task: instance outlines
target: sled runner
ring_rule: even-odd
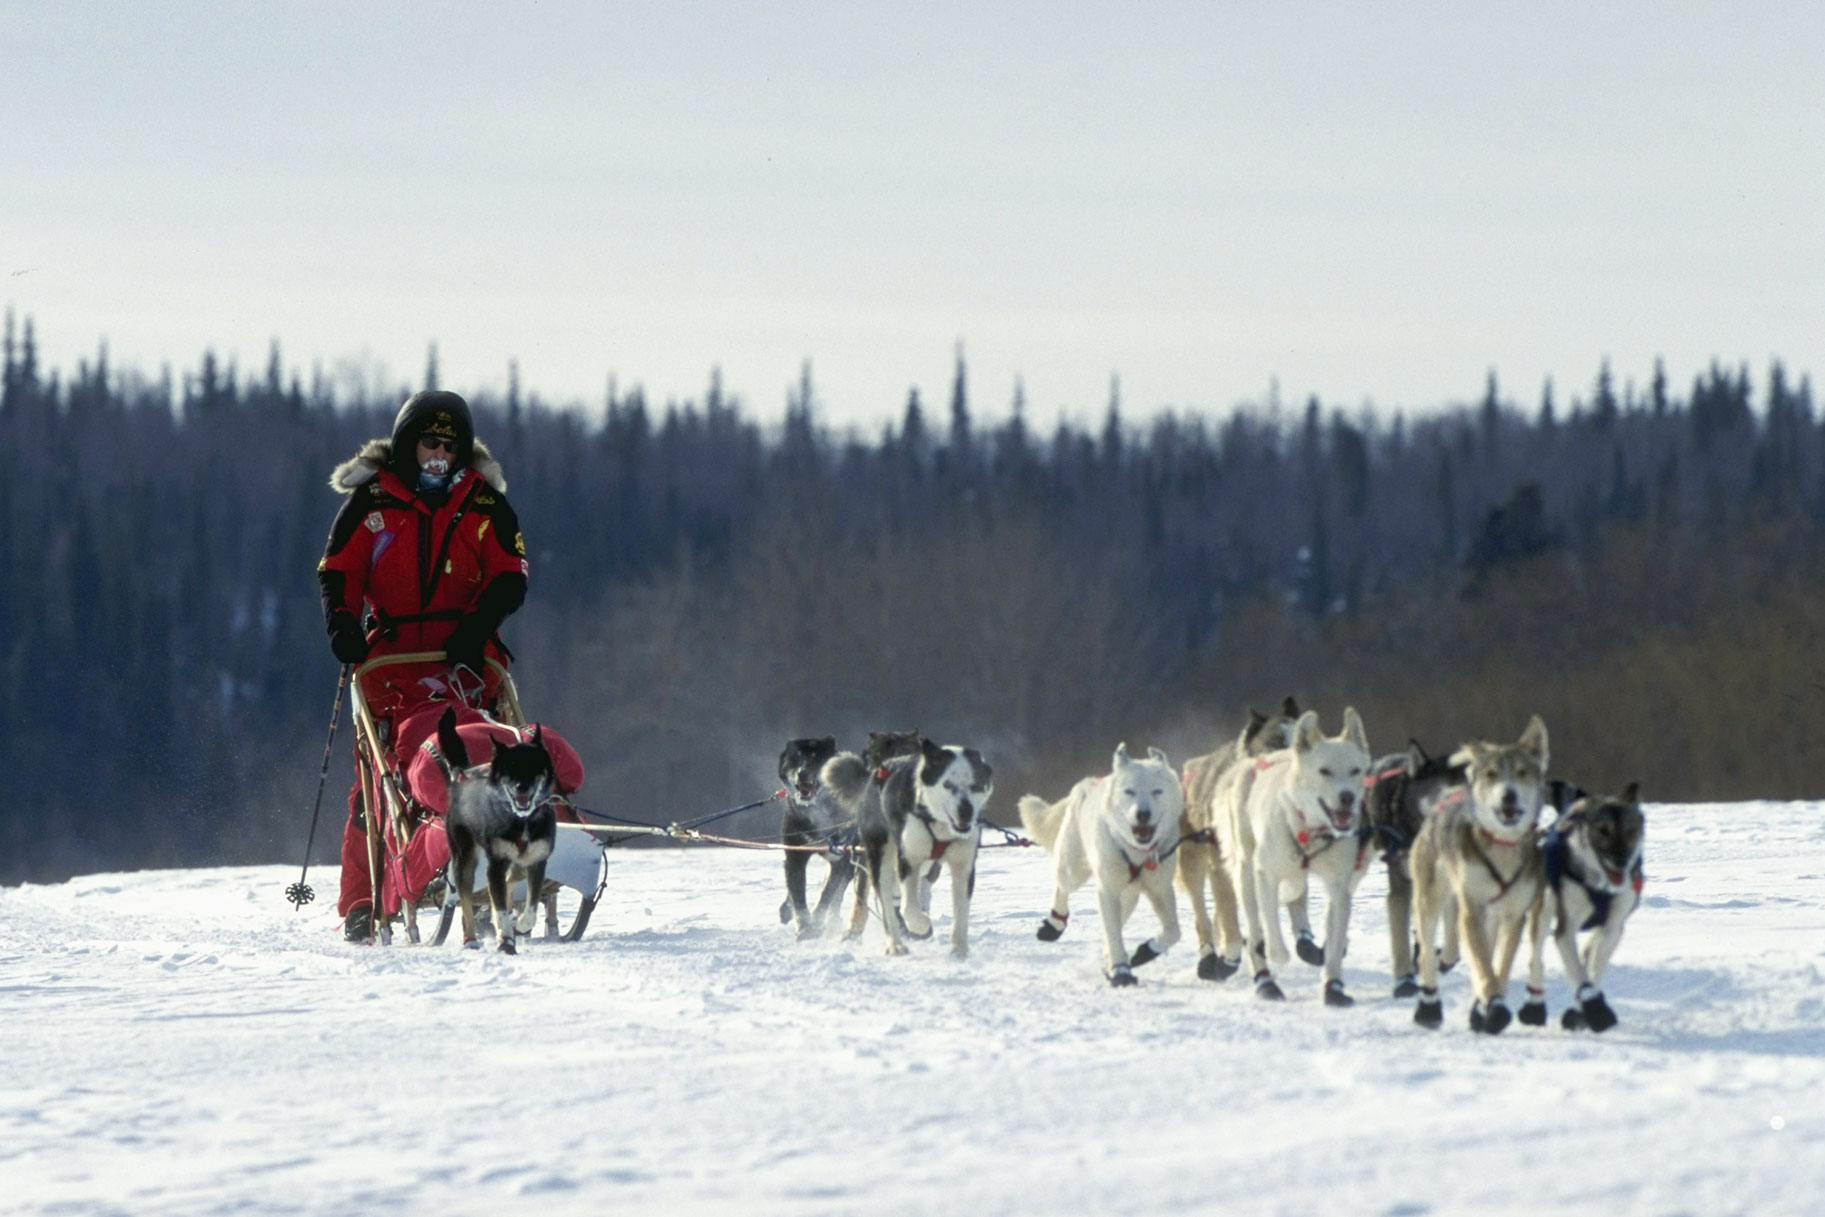
[[[442,819],[450,797],[444,768],[431,752],[438,720],[446,710],[456,710],[459,734],[473,756],[488,757],[495,743],[525,743],[533,737],[507,669],[490,657],[480,688],[453,686],[446,658],[440,651],[379,656],[359,665],[352,680],[357,774],[366,828],[376,934],[380,943],[390,943],[393,919],[402,917],[408,942],[419,943],[418,909],[430,907],[441,910],[432,945],[442,944],[454,919],[459,894],[448,873],[450,853]],[[512,900],[517,909],[533,899],[543,906],[546,937],[573,942],[581,938],[606,885],[606,846],[584,832],[560,832],[546,868],[542,892],[528,894],[522,881],[514,887]],[[581,783],[584,769],[574,750],[554,730],[539,729],[557,774],[559,794],[552,799],[560,822],[582,822],[568,797]],[[444,695],[397,714],[401,678],[413,679],[412,667],[423,669],[422,683]],[[475,889],[486,885],[480,865],[473,876],[457,877]]]

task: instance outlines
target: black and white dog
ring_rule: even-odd
[[[952,882],[952,954],[960,959],[968,956],[968,921],[982,817],[993,788],[992,769],[974,747],[941,746],[921,738],[916,755],[885,760],[857,784],[855,769],[832,762],[825,769],[826,778],[850,806],[858,806],[867,875],[878,892],[888,955],[906,954],[905,937],[926,938],[932,933],[925,884],[927,866],[950,869]]]
[[[870,731],[862,756],[841,751],[827,761],[819,776],[821,785],[835,796],[850,821],[859,825],[865,804],[879,798],[879,786],[885,782],[896,764],[919,753],[923,741],[917,729],[909,731]],[[868,911],[869,877],[867,869],[863,868],[855,873],[855,893],[851,916],[845,935],[846,940],[860,939],[865,927]],[[933,866],[927,880],[936,879],[937,867]]]
[[[1619,1021],[1602,993],[1603,976],[1629,917],[1642,900],[1645,818],[1640,806],[1638,784],[1632,783],[1618,796],[1606,798],[1585,795],[1577,798],[1546,832],[1541,847],[1545,865],[1545,892],[1535,916],[1545,921],[1535,925],[1528,984],[1529,998],[1519,1015],[1523,1022],[1541,1025],[1546,1020],[1542,962],[1544,931],[1549,927],[1574,990],[1577,1004],[1566,1009],[1560,1022],[1567,1029],[1607,1030]],[[1580,951],[1578,935],[1590,934]]]
[[[781,826],[787,899],[778,908],[781,923],[796,922],[798,935],[802,940],[820,935],[830,912],[838,906],[856,870],[841,846],[845,831],[856,823],[854,815],[823,785],[822,768],[839,753],[834,737],[790,739],[779,756],[778,773],[785,795],[786,807]],[[815,912],[807,906],[807,871],[813,846],[822,845],[829,870]]]
[[[484,766],[472,766],[464,743],[456,729],[454,712],[447,710],[438,723],[437,743],[450,783],[450,804],[444,823],[451,854],[447,879],[458,895],[465,948],[479,949],[473,905],[475,863],[479,857],[486,863],[486,881],[501,953],[515,954],[515,934],[530,934],[544,883],[545,867],[556,840],[556,815],[551,800],[557,785],[555,769],[538,727],[528,743],[504,745],[496,740],[492,759]],[[524,911],[517,925],[510,902],[512,879],[523,875],[528,893]]]

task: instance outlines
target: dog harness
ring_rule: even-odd
[[[1621,889],[1606,882],[1594,883],[1579,872],[1571,853],[1569,834],[1564,830],[1580,822],[1577,817],[1569,816],[1548,831],[1542,845],[1547,880],[1557,897],[1563,881],[1568,878],[1582,888],[1592,906],[1592,912],[1579,929],[1585,931],[1596,929],[1608,920],[1612,899]],[[1629,886],[1638,896],[1643,889],[1644,877],[1640,856],[1638,852],[1627,872]]]

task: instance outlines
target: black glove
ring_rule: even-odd
[[[472,608],[458,620],[445,645],[446,654],[451,664],[465,666],[478,674],[483,672],[485,644],[495,635],[504,619],[518,608],[523,601],[526,589],[526,578],[517,572],[496,577],[477,597]]]
[[[343,664],[359,664],[367,658],[370,648],[365,637],[352,613],[345,610],[338,610],[330,616],[328,628],[331,649],[335,657]]]
[[[484,647],[496,628],[494,623],[477,613],[472,612],[460,618],[445,644],[445,651],[450,665],[466,667],[479,675],[484,671]]]

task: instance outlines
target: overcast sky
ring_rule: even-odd
[[[509,360],[545,400],[600,406],[610,376],[657,399],[700,397],[714,367],[760,418],[775,418],[803,360],[811,361],[822,418],[872,427],[900,410],[912,385],[942,410],[961,341],[979,416],[1002,417],[1022,377],[1031,419],[1099,418],[1119,373],[1125,412],[1230,406],[1266,397],[1422,409],[1478,396],[1489,368],[1530,409],[1550,375],[1562,400],[1587,393],[1601,360],[1643,385],[1660,355],[1680,390],[1712,359],[1825,373],[1825,5],[1815,3],[1431,4],[562,3],[54,4],[0,0],[0,305],[34,318],[43,362],[67,370],[106,340],[116,366],[195,368],[205,348],[260,369],[275,338],[288,367],[416,382],[435,341],[446,388],[501,389]]]

